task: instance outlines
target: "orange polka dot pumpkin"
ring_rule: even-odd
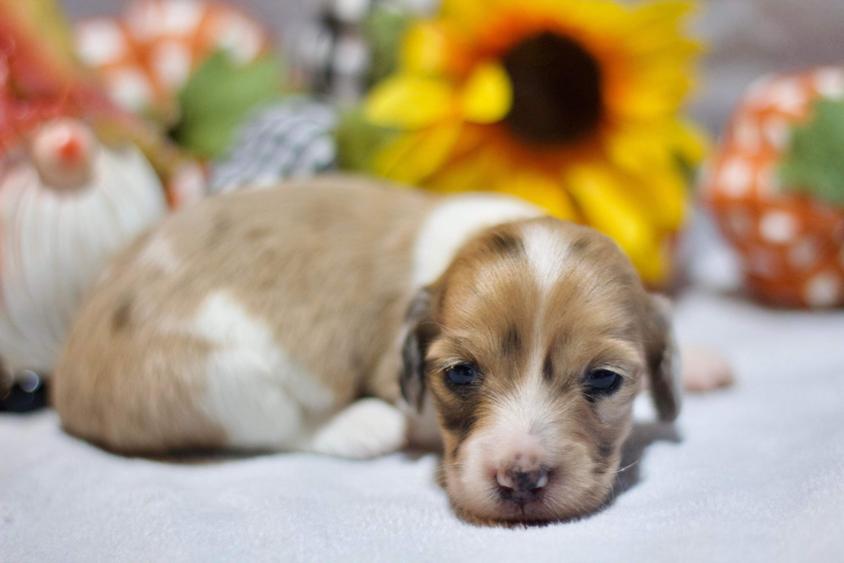
[[[132,3],[122,19],[98,18],[85,21],[78,25],[75,32],[76,50],[83,63],[97,71],[110,95],[121,107],[132,112],[151,114],[166,123],[176,118],[176,94],[203,60],[217,50],[223,50],[239,63],[251,62],[269,48],[268,36],[261,27],[243,13],[225,4],[202,2],[198,0],[143,0]]]
[[[821,68],[806,73],[764,77],[751,86],[741,103],[712,162],[704,188],[704,198],[712,209],[721,230],[740,256],[747,286],[755,296],[766,302],[783,306],[830,307],[844,305],[844,206],[828,202],[808,194],[806,189],[795,190],[783,185],[780,165],[789,149],[794,128],[803,125],[812,117],[815,105],[819,100],[844,98],[844,68]]]

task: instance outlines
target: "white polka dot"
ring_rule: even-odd
[[[818,256],[818,246],[814,239],[810,237],[804,237],[795,243],[788,251],[788,257],[791,264],[798,270],[806,270],[816,263]]]
[[[815,73],[815,85],[817,90],[821,96],[829,98],[839,98],[844,97],[844,70],[837,68],[824,68]]]
[[[730,195],[734,197],[740,197],[746,195],[750,189],[752,180],[752,174],[751,169],[748,163],[745,159],[739,157],[735,157],[724,164],[719,176],[719,182],[724,190]]]
[[[790,140],[790,124],[786,119],[778,117],[770,117],[764,121],[763,126],[764,135],[769,144],[773,146],[776,150],[781,151],[786,148]]]
[[[137,39],[144,41],[150,40],[160,35],[163,31],[161,24],[163,17],[161,5],[157,3],[147,2],[140,2],[131,4],[126,16],[125,21],[127,22],[130,33]]]
[[[771,89],[770,97],[770,101],[775,107],[781,111],[791,113],[799,113],[808,101],[805,93],[796,79],[783,79],[774,84]]]
[[[751,232],[753,225],[752,219],[749,213],[742,209],[731,210],[727,216],[728,226],[733,235],[739,238],[744,238]]]
[[[759,223],[759,228],[761,236],[767,241],[780,244],[792,241],[796,235],[798,227],[797,222],[793,216],[789,213],[784,211],[772,211],[764,214]]]
[[[83,62],[90,66],[100,66],[118,61],[125,55],[127,47],[121,30],[115,22],[107,19],[98,19],[81,24],[77,29],[75,40],[77,53]]]
[[[187,47],[176,41],[165,41],[157,46],[152,55],[152,63],[157,79],[164,85],[172,89],[176,89],[184,84],[189,74],[191,66],[191,57]]]
[[[737,123],[735,129],[735,138],[736,142],[741,149],[750,152],[754,152],[759,149],[760,137],[758,129],[751,118],[743,117]]]
[[[748,89],[747,100],[750,104],[759,105],[765,105],[768,99],[770,86],[777,80],[773,75],[764,75],[751,83]]]
[[[161,24],[163,28],[168,34],[181,35],[188,35],[197,27],[201,19],[203,6],[199,3],[193,0],[179,0],[166,2],[162,7],[162,20]]]
[[[259,53],[262,42],[262,32],[256,25],[240,16],[232,15],[219,21],[213,32],[216,45],[229,53],[236,62],[243,63],[253,60]]]
[[[806,284],[804,296],[809,305],[815,307],[821,307],[835,305],[839,297],[840,282],[837,276],[830,272],[823,272],[812,277]]]
[[[152,98],[152,89],[146,76],[139,68],[128,68],[115,71],[107,77],[107,88],[112,98],[122,107],[134,112],[140,111],[146,108]]]

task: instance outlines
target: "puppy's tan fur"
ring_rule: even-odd
[[[286,185],[283,189],[246,193],[213,199],[167,220],[161,227],[137,241],[116,259],[81,311],[57,367],[53,399],[67,430],[114,450],[129,452],[155,452],[173,449],[226,446],[223,432],[195,405],[204,385],[203,361],[212,345],[193,334],[185,324],[212,290],[227,288],[250,313],[265,319],[282,347],[334,395],[334,404],[310,415],[319,420],[362,394],[372,394],[394,403],[398,398],[399,355],[391,352],[410,294],[410,251],[415,233],[432,201],[411,190],[388,190],[363,181],[345,180]],[[143,256],[155,236],[168,248],[178,263],[168,264]]]
[[[113,450],[146,453],[188,448],[239,447],[299,449],[361,457],[395,450],[406,443],[404,423],[393,417],[393,405],[409,402],[410,437],[420,433],[427,415],[434,412],[444,448],[443,481],[458,512],[476,521],[543,520],[569,517],[591,511],[607,498],[619,462],[620,448],[630,429],[632,400],[648,376],[662,418],[676,417],[669,327],[660,306],[647,295],[627,260],[612,242],[592,230],[547,218],[522,203],[473,201],[457,215],[442,212],[453,200],[349,179],[326,179],[216,198],[174,216],[136,242],[113,262],[84,305],[57,366],[53,400],[67,430]],[[548,468],[550,478],[540,501],[517,505],[497,498],[496,469],[514,460]],[[584,395],[583,376],[591,369],[610,366],[623,375],[623,386],[611,396],[592,401]],[[477,365],[483,377],[469,388],[455,389],[444,376],[450,365],[468,361]],[[475,226],[454,240],[428,232],[436,215]],[[443,272],[425,264],[428,241],[444,239]],[[436,280],[420,288],[419,280]],[[251,430],[263,438],[251,441]]]
[[[546,218],[506,225],[486,232],[469,243],[431,291],[431,319],[422,322],[435,324],[434,334],[429,334],[425,381],[438,407],[444,442],[443,478],[456,508],[471,520],[541,520],[570,517],[592,510],[605,501],[614,481],[622,444],[630,430],[632,401],[647,374],[653,374],[652,385],[664,386],[662,367],[666,352],[666,327],[657,305],[645,293],[628,261],[611,241],[586,228]],[[532,431],[547,441],[543,463],[554,468],[549,493],[538,506],[503,505],[492,498],[494,485],[482,480],[482,471],[466,479],[467,454],[463,445],[500,421],[500,404],[536,384],[543,390],[533,408]],[[560,276],[545,288],[538,282],[524,246],[525,233],[537,229],[564,241],[560,248],[566,264]],[[616,394],[591,404],[584,397],[582,377],[590,368],[610,366],[624,375],[626,381]],[[442,375],[448,365],[469,360],[483,371],[483,383],[465,394],[454,393]],[[661,405],[664,418],[674,418],[677,407],[672,394]],[[502,447],[496,435],[486,447]]]

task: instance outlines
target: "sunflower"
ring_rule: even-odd
[[[365,101],[364,116],[372,123],[398,132],[372,156],[369,166],[378,175],[443,192],[483,189],[513,194],[540,205],[555,216],[589,224],[611,236],[627,252],[646,282],[663,283],[669,273],[670,243],[685,220],[687,171],[703,157],[703,139],[692,126],[681,119],[680,111],[693,82],[692,68],[701,46],[683,34],[682,22],[694,6],[692,2],[666,0],[632,6],[611,0],[445,0],[435,18],[415,21],[404,34],[396,71],[374,87]]]

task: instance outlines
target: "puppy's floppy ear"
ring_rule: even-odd
[[[679,414],[680,402],[679,379],[680,375],[679,356],[676,345],[671,320],[671,304],[667,298],[657,295],[649,296],[646,308],[646,349],[650,390],[660,421],[674,421]]]
[[[424,403],[425,389],[425,357],[428,346],[436,334],[437,330],[436,324],[432,321],[433,295],[433,290],[428,287],[419,290],[411,301],[406,313],[403,342],[401,350],[402,358],[402,371],[400,375],[400,387],[403,398],[412,407],[421,412]]]

